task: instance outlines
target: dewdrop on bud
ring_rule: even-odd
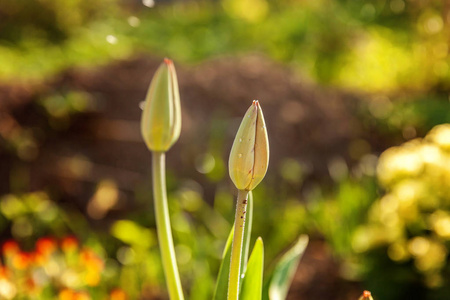
[[[232,180],[236,187],[240,190],[244,190],[251,191],[261,182],[265,175],[268,167],[269,157],[269,147],[267,133],[264,119],[262,111],[258,101],[254,100],[252,104],[246,113],[241,123],[233,143],[229,159],[229,173]]]
[[[366,290],[365,290],[361,296],[358,300],[373,300],[372,295],[371,297],[371,292],[370,292]]]
[[[146,97],[141,120],[141,132],[144,140],[147,146],[151,151],[164,152],[168,150],[178,139],[181,131],[181,116],[180,99],[177,78],[175,68],[172,61],[164,58],[164,62],[160,66],[153,77]]]

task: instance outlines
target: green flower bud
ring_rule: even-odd
[[[268,168],[269,156],[269,147],[267,133],[264,119],[262,111],[258,101],[254,100],[251,106],[247,111],[241,123],[233,143],[229,159],[229,170],[230,176],[233,182],[239,190],[246,190],[251,191],[259,184],[264,177]]]
[[[146,98],[141,121],[141,132],[144,140],[148,148],[152,151],[165,152],[178,140],[181,129],[181,116],[180,99],[177,78],[175,68],[172,61],[164,58],[164,62],[160,66],[153,77]]]

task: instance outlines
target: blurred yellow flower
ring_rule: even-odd
[[[384,244],[387,248],[387,254],[392,261],[406,261],[411,259],[417,270],[424,275],[424,283],[430,287],[436,287],[442,284],[442,270],[446,264],[448,251],[446,241],[450,239],[450,150],[450,124],[443,124],[432,129],[424,139],[415,139],[400,146],[387,149],[380,157],[377,169],[377,175],[380,183],[384,186],[386,194],[372,204],[369,213],[369,223],[359,228],[354,235],[353,244],[355,251],[364,252]]]
[[[443,124],[435,127],[427,134],[426,139],[434,143],[443,149],[448,150],[450,150],[450,124]]]

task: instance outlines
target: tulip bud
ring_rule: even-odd
[[[229,159],[229,170],[230,176],[233,182],[239,190],[244,190],[251,191],[259,184],[264,177],[268,168],[269,156],[269,147],[267,133],[264,119],[262,111],[258,101],[254,100],[251,106],[247,111],[241,123],[233,143]]]
[[[365,290],[359,299],[360,300],[373,300],[372,295],[371,297],[371,292],[370,292],[366,290]]]
[[[176,72],[172,61],[164,58],[164,62],[160,66],[153,77],[146,98],[141,121],[141,132],[144,140],[148,148],[152,151],[165,152],[176,142],[179,137],[181,129],[181,115],[180,100]]]

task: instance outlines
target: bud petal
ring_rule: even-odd
[[[178,140],[181,129],[181,116],[180,99],[176,72],[172,61],[164,58],[164,62],[160,66],[153,77],[146,98],[141,121],[141,132],[144,140],[148,148],[152,151],[166,151]]]
[[[269,147],[267,133],[263,114],[259,102],[255,100],[245,114],[235,138],[231,151],[229,159],[229,170],[230,176],[233,182],[239,190],[252,190],[261,182],[265,175],[268,167],[269,157]]]

